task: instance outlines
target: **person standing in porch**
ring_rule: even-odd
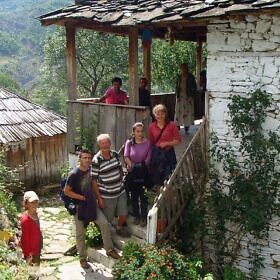
[[[147,78],[143,77],[142,77],[139,82],[139,106],[147,106],[152,112],[151,101],[150,92],[147,88],[148,82]]]
[[[114,77],[111,82],[112,82],[112,87],[108,88],[103,96],[97,101],[96,102],[100,103],[104,102],[107,104],[114,104],[127,105],[128,103],[128,97],[126,92],[121,89],[122,83],[122,79],[119,77]]]
[[[153,113],[155,117],[155,121],[149,125],[149,138],[153,147],[152,150],[151,163],[150,167],[155,191],[159,194],[160,187],[164,182],[170,175],[175,168],[177,162],[174,147],[180,143],[181,143],[181,136],[178,129],[176,125],[173,121],[169,121],[166,107],[162,104],[157,104],[153,109]]]
[[[151,182],[148,167],[150,163],[151,153],[151,144],[149,140],[144,137],[144,126],[142,122],[138,122],[133,125],[132,130],[132,139],[128,139],[125,144],[124,155],[124,159],[127,166],[128,172],[128,180],[127,184],[131,193],[131,197],[132,207],[134,219],[133,223],[137,225],[140,223],[140,226],[144,227],[147,222],[147,213],[148,203],[146,193],[146,189],[151,186]]]
[[[180,64],[180,74],[178,77],[176,85],[176,96],[175,115],[174,119],[176,124],[178,128],[182,125],[184,126],[186,133],[188,133],[189,126],[193,124],[194,120],[194,98],[197,88],[195,78],[189,71],[189,66],[185,63]]]

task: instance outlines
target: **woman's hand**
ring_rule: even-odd
[[[132,167],[132,162],[129,157],[125,157],[125,161],[126,165],[128,171],[130,171]]]
[[[160,148],[164,149],[165,148],[173,145],[169,143],[171,142],[161,142],[159,146],[160,146]]]

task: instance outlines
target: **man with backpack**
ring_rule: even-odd
[[[91,152],[87,150],[81,150],[79,153],[79,162],[77,167],[76,167],[69,173],[64,190],[64,194],[72,199],[76,206],[77,210],[73,218],[75,226],[76,232],[76,240],[77,250],[79,255],[81,268],[87,269],[91,268],[87,261],[87,256],[85,240],[86,232],[86,227],[84,221],[80,219],[81,213],[79,213],[79,208],[82,204],[82,202],[87,200],[88,198],[85,191],[86,188],[90,188],[97,199],[99,194],[100,193],[95,193],[95,189],[93,186],[93,182],[91,174],[91,161],[92,159]],[[114,249],[111,236],[110,225],[108,221],[99,207],[95,207],[95,203],[91,203],[86,207],[92,207],[91,211],[87,211],[93,215],[91,220],[96,219],[94,222],[100,227],[104,247],[107,253],[107,255],[117,259],[121,256],[117,253]]]
[[[127,204],[127,198],[125,188],[123,182],[123,172],[121,163],[116,152],[111,150],[111,140],[109,134],[101,134],[97,138],[97,142],[100,150],[93,158],[92,167],[93,186],[95,190],[97,200],[99,206],[110,223],[111,223],[116,215],[117,217],[116,233],[123,237],[130,237],[130,234],[125,227],[128,213]]]

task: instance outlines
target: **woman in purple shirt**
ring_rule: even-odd
[[[124,159],[127,165],[129,182],[128,182],[131,192],[131,199],[134,218],[134,224],[139,224],[144,227],[146,225],[147,211],[147,205],[148,207],[147,198],[145,192],[145,188],[148,187],[147,185],[150,180],[149,176],[148,167],[150,163],[151,155],[151,144],[149,140],[144,137],[144,125],[140,122],[138,122],[133,125],[132,130],[132,139],[126,141],[124,152]],[[140,208],[139,205],[139,198],[140,200]]]

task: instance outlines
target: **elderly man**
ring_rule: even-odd
[[[130,237],[130,233],[126,229],[124,226],[126,222],[128,213],[127,206],[127,199],[125,189],[123,183],[123,177],[122,166],[119,160],[117,152],[111,150],[111,140],[109,134],[102,134],[97,137],[97,142],[100,150],[93,158],[92,165],[92,169],[93,185],[96,190],[98,204],[102,211],[110,223],[116,215],[118,217],[116,229],[117,234],[123,237]]]
[[[91,158],[91,152],[87,150],[83,150],[79,152],[79,161],[78,166],[73,169],[69,174],[67,180],[64,190],[64,194],[74,199],[78,209],[80,201],[85,201],[86,197],[84,194],[84,189],[88,183],[93,190],[97,198],[99,194],[94,187],[90,172]],[[76,238],[77,250],[79,255],[81,268],[88,269],[91,268],[87,261],[87,254],[85,241],[86,233],[86,229],[83,221],[79,219],[78,210],[77,213],[73,216],[76,233]],[[101,210],[97,208],[97,214],[96,218],[95,223],[99,225],[101,232],[104,247],[108,256],[117,259],[121,256],[117,253],[114,249],[112,241],[110,229],[110,225],[106,218]]]

